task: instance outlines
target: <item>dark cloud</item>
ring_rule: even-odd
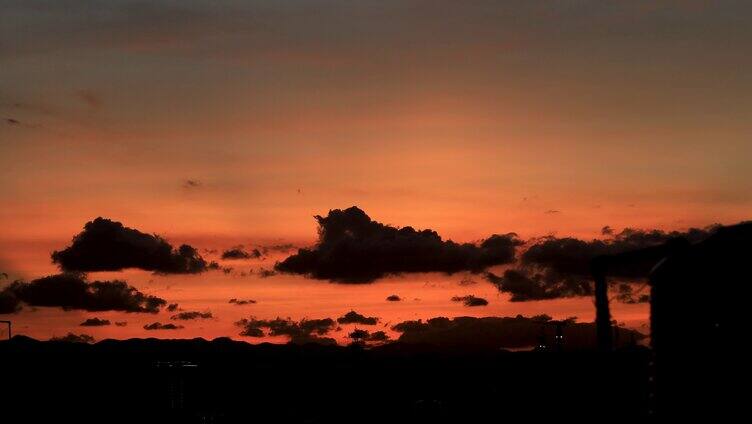
[[[50,341],[70,343],[94,343],[95,339],[91,336],[86,334],[79,334],[69,333],[65,336],[59,337],[51,337]]]
[[[6,123],[10,125],[20,125],[20,121],[16,120],[18,119],[10,118],[6,118]]]
[[[95,317],[87,319],[79,325],[82,326],[108,326],[111,324],[109,320],[104,319],[100,319]]]
[[[560,214],[561,212],[562,211],[551,209],[546,211],[545,210],[545,214]]]
[[[376,325],[378,321],[378,317],[367,317],[356,312],[352,310],[341,317],[337,318],[337,322],[340,324],[355,324],[372,325]]]
[[[187,312],[181,312],[177,314],[170,317],[171,320],[185,320],[206,319],[213,318],[212,312],[185,311]]]
[[[617,292],[616,299],[617,300],[623,303],[630,304],[646,303],[650,301],[650,296],[644,293],[642,294],[638,292],[633,289],[633,285],[628,283],[620,283],[617,288]],[[643,283],[641,290],[647,286]]]
[[[588,296],[592,294],[592,286],[588,279],[567,278],[558,276],[551,278],[539,273],[531,275],[526,269],[511,269],[505,271],[502,277],[489,272],[485,277],[501,291],[512,294],[510,301],[515,302],[537,300],[543,300],[577,296]]]
[[[120,322],[115,322],[114,324],[119,327],[122,327],[127,326],[127,322],[123,321],[118,321]]]
[[[267,278],[273,276],[277,274],[277,272],[273,270],[269,270],[264,268],[259,268],[256,272],[257,275],[261,278]]]
[[[704,229],[693,228],[685,232],[666,232],[659,230],[639,230],[627,228],[607,239],[586,241],[574,238],[566,238],[546,237],[529,247],[521,256],[521,262],[522,266],[541,268],[556,274],[575,276],[590,276],[590,261],[597,256],[610,255],[649,247],[658,246],[673,240],[684,239],[692,243],[702,240],[708,237],[718,227],[709,227]],[[635,264],[627,269],[615,270],[618,274],[614,276],[633,277],[645,276],[655,262]]]
[[[546,324],[552,321],[535,317],[524,317],[519,315],[515,317],[459,317],[452,319],[441,317],[433,318],[426,321],[406,321],[393,326],[393,330],[400,332],[399,342],[410,343],[425,343],[445,347],[456,347],[464,350],[477,349],[521,348],[538,345],[542,335],[546,343],[554,343],[555,326]],[[568,350],[588,349],[596,347],[595,323],[577,323],[570,320],[563,325],[564,348]],[[641,333],[625,328],[619,328],[619,341],[623,345],[646,338]]]
[[[153,296],[143,294],[135,288],[120,280],[87,282],[82,274],[70,273],[64,273],[36,279],[30,282],[16,281],[2,290],[0,294],[0,304],[7,310],[14,309],[10,312],[20,310],[22,303],[32,306],[59,307],[65,310],[108,311],[141,312],[155,313],[166,304],[166,300]]]
[[[241,336],[254,337],[258,338],[263,337],[265,335],[263,330],[262,327],[255,326],[251,325],[246,325],[248,326],[244,327],[240,334]]]
[[[228,303],[234,304],[239,306],[258,303],[256,301],[251,299],[245,300],[233,298],[231,299],[230,299]]]
[[[457,302],[462,302],[465,306],[469,307],[484,306],[488,306],[488,302],[486,299],[474,296],[475,295],[468,295],[464,296],[455,296],[451,298],[452,301]]]
[[[297,253],[276,264],[275,269],[282,272],[308,275],[313,278],[350,283],[365,283],[389,275],[412,272],[437,272],[452,273],[462,271],[480,272],[489,266],[508,263],[514,261],[515,249],[521,243],[515,234],[494,235],[478,244],[465,243],[459,244],[449,240],[445,241],[434,231],[428,229],[419,231],[409,227],[397,228],[374,221],[356,206],[343,210],[331,210],[327,216],[314,216],[319,225],[319,241],[313,249],[299,249]]]
[[[348,334],[348,337],[356,341],[363,341],[367,340],[370,335],[370,333],[366,330],[359,329],[355,329],[355,330]]]
[[[172,303],[174,304],[169,304],[166,309],[167,311],[172,312],[176,311],[180,308],[179,307],[178,303]]]
[[[545,314],[541,314],[530,317],[531,321],[535,321],[546,322],[554,320],[552,319],[554,318],[549,315],[544,313]]]
[[[176,325],[171,323],[163,324],[159,322],[153,322],[155,323],[145,325],[142,327],[146,330],[176,330],[184,328],[182,325]]]
[[[270,320],[261,320],[253,318],[239,320],[234,324],[242,328],[240,335],[252,337],[263,337],[264,333],[263,328],[267,329],[270,336],[288,336],[291,343],[301,344],[310,343],[330,344],[335,341],[333,339],[318,337],[328,333],[335,328],[335,321],[330,318],[318,319],[303,319],[298,322],[289,319],[284,319],[278,318]]]
[[[468,286],[475,285],[478,283],[477,281],[470,278],[464,278],[458,282],[458,285],[463,286]]]
[[[283,244],[269,245],[260,247],[262,254],[266,255],[271,252],[287,253],[296,249],[295,245],[288,243]]]
[[[371,333],[369,337],[368,336],[368,341],[377,342],[384,342],[389,340],[389,336],[383,331],[378,331]]]
[[[591,277],[591,263],[594,258],[609,255],[641,250],[640,254],[634,257],[627,263],[609,267],[609,275],[622,280],[633,280],[647,277],[650,270],[665,254],[662,246],[680,243],[694,243],[709,237],[719,227],[713,226],[702,229],[693,228],[685,232],[666,232],[659,230],[638,230],[627,228],[617,234],[611,227],[606,226],[600,231],[609,238],[587,241],[569,237],[562,238],[546,237],[538,240],[520,255],[519,268],[507,270],[500,276],[488,272],[485,277],[503,292],[510,293],[512,301],[543,300],[579,296],[591,296],[593,292]],[[626,295],[616,297],[617,300],[632,303],[648,301],[645,296],[633,298]]]
[[[393,302],[395,302],[403,300],[398,295],[394,294],[389,296],[385,299],[388,301]]]
[[[64,270],[85,272],[94,271],[117,271],[127,268],[138,268],[159,273],[199,273],[209,269],[209,265],[192,246],[184,244],[175,250],[167,241],[156,235],[145,234],[135,229],[124,227],[121,223],[100,217],[85,224],[83,231],[74,237],[71,245],[63,250],[52,252],[52,260]]]
[[[348,334],[348,338],[352,339],[354,343],[381,344],[389,340],[389,336],[383,331],[378,331],[371,333],[369,331],[361,329],[356,329]]]
[[[320,335],[326,334],[335,327],[334,319],[329,318],[322,319],[304,319],[299,322],[299,326],[305,334],[310,334],[314,333]]]
[[[222,253],[221,258],[225,260],[230,260],[247,259],[258,258],[262,256],[262,252],[257,249],[254,249],[249,252],[245,250],[243,246],[236,246],[230,249],[226,250]]]

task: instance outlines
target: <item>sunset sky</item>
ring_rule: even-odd
[[[592,321],[595,309],[589,296],[515,303],[477,273],[406,273],[363,284],[341,284],[284,273],[262,278],[256,273],[295,253],[275,251],[257,259],[221,260],[221,252],[239,244],[246,249],[285,244],[306,248],[318,240],[316,216],[355,205],[379,223],[433,230],[455,242],[478,242],[494,234],[516,233],[524,241],[547,235],[600,238],[603,226],[669,231],[742,221],[752,216],[752,56],[750,52],[752,3],[741,1],[377,1],[62,1],[7,0],[0,7],[0,273],[0,288],[17,279],[28,281],[59,272],[49,255],[66,247],[86,223],[100,216],[179,245],[187,242],[203,256],[233,270],[167,276],[137,269],[89,273],[89,280],[123,279],[144,293],[159,296],[189,311],[211,311],[214,318],[182,322],[184,330],[144,331],[148,322],[172,322],[168,311],[157,314],[30,308],[0,317],[13,320],[16,331],[38,338],[83,332],[98,338],[240,336],[235,321],[246,317],[336,318],[351,310],[380,318],[380,329],[403,320],[441,316],[505,316],[542,314]],[[638,329],[647,319],[647,304],[615,304],[614,318]],[[467,307],[449,298],[471,294],[488,299],[488,307]],[[92,317],[128,322],[127,326],[79,327],[80,322]],[[239,306],[227,303],[230,298],[255,299],[257,304]],[[385,302],[390,294],[399,294],[402,302]]]

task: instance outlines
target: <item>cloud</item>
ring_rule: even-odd
[[[659,230],[640,230],[628,228],[606,239],[597,239],[586,241],[574,238],[566,238],[546,237],[529,247],[521,256],[522,266],[541,268],[556,274],[574,276],[590,276],[590,261],[597,256],[614,254],[661,245],[667,242],[678,239],[685,239],[692,243],[705,239],[716,230],[716,225],[703,229],[693,228],[685,232],[672,231],[666,232]],[[655,258],[647,258],[644,262],[634,264],[628,268],[613,270],[618,273],[613,276],[637,277],[646,275],[650,268],[655,265]]]
[[[469,286],[478,284],[478,282],[477,281],[470,278],[462,278],[457,284],[461,286]]]
[[[267,278],[273,276],[274,276],[278,273],[276,271],[263,268],[258,268],[260,269],[256,270],[256,274],[261,278]]]
[[[249,252],[245,250],[242,245],[240,245],[224,251],[221,256],[222,260],[230,260],[247,259],[258,258],[262,256],[262,252],[257,249],[253,249],[253,250]]]
[[[190,179],[183,181],[183,187],[187,189],[196,188],[200,187],[202,185],[201,181],[197,180]]]
[[[169,304],[166,309],[167,311],[172,312],[176,311],[180,308],[179,307],[178,303],[171,303],[173,304]]]
[[[176,325],[171,323],[163,324],[159,322],[153,322],[155,323],[144,325],[143,327],[144,329],[149,331],[154,330],[176,330],[184,328],[182,325]]]
[[[6,120],[5,120],[8,125],[14,125],[12,126],[20,125],[20,121],[16,120],[18,119],[10,118],[6,118]]]
[[[348,334],[348,337],[356,341],[360,340],[361,341],[365,341],[370,335],[370,333],[366,330],[359,329],[355,329],[355,330]]]
[[[334,328],[335,326],[334,320],[330,318],[326,318],[322,319],[304,319],[299,322],[299,326],[302,331],[307,334],[315,333],[319,335],[327,334],[330,330]]]
[[[413,272],[436,272],[453,273],[461,271],[479,272],[490,266],[509,263],[514,260],[515,248],[522,243],[515,234],[494,235],[478,244],[467,243],[461,244],[449,240],[445,241],[433,230],[416,230],[411,227],[397,228],[374,221],[356,206],[343,210],[330,210],[326,217],[314,216],[319,225],[319,241],[313,249],[299,249],[297,253],[276,264],[275,269],[282,272],[307,275],[312,278],[348,283],[367,283],[385,276]]]
[[[501,291],[512,294],[511,301],[515,302],[581,296],[591,296],[593,292],[591,277],[591,262],[596,257],[640,250],[628,263],[612,265],[609,269],[609,275],[622,280],[634,280],[647,277],[650,270],[666,254],[662,245],[701,241],[717,230],[718,226],[710,226],[703,229],[692,228],[685,232],[672,231],[625,229],[617,234],[611,227],[607,226],[600,231],[608,238],[587,241],[569,237],[559,238],[551,236],[537,240],[522,253],[517,268],[507,270],[501,276],[488,272],[484,276]],[[630,303],[647,302],[646,296],[631,298],[627,295],[616,296],[616,300]]]
[[[50,341],[58,342],[73,343],[85,343],[87,344],[94,343],[95,339],[91,336],[86,334],[79,334],[69,333],[65,336],[59,337],[51,337]]]
[[[123,321],[119,321],[114,323],[116,326],[121,327],[127,326],[127,322]]]
[[[407,321],[394,325],[392,329],[401,333],[399,341],[405,343],[425,343],[445,347],[460,348],[464,350],[480,349],[523,348],[538,345],[542,335],[546,343],[552,343],[555,332],[555,326],[547,324],[554,322],[540,317],[524,317],[520,315],[514,317],[459,317],[452,319],[441,317],[433,318],[426,321]],[[578,323],[568,320],[563,322],[564,348],[568,350],[591,349],[596,347],[595,323]],[[647,337],[636,331],[624,328],[618,328],[620,345],[624,346]]]
[[[238,299],[234,298],[231,298],[228,303],[237,305],[239,306],[251,304],[256,304],[257,302],[256,301],[251,299],[245,300]]]
[[[264,332],[262,328],[262,327],[250,325],[246,325],[243,329],[240,334],[242,336],[253,337],[260,338],[265,336]]]
[[[500,291],[510,293],[512,302],[552,299],[579,296],[592,296],[592,288],[589,280],[559,277],[549,278],[540,273],[532,275],[524,269],[511,269],[505,271],[502,277],[489,272],[486,276],[487,280],[494,284]]]
[[[165,274],[176,273],[198,273],[206,271],[210,266],[192,246],[184,244],[175,250],[167,241],[156,235],[145,234],[135,229],[125,227],[119,222],[100,217],[85,224],[83,231],[74,237],[71,245],[63,250],[51,253],[53,262],[59,264],[64,271],[77,271],[81,272],[98,271],[117,271],[127,268],[137,268]]]
[[[327,344],[337,343],[332,339],[328,338],[318,337],[328,333],[335,328],[335,321],[330,318],[318,319],[303,319],[298,322],[289,319],[284,319],[278,318],[270,320],[260,320],[255,318],[241,319],[234,324],[242,328],[240,335],[252,337],[262,337],[265,335],[263,329],[266,328],[269,336],[288,336],[291,343],[300,344],[312,343]]]
[[[345,315],[336,319],[339,324],[355,324],[372,325],[376,325],[378,321],[378,317],[367,317],[356,312],[352,310]]]
[[[451,298],[452,301],[457,302],[462,302],[465,306],[469,307],[484,306],[488,306],[488,302],[486,299],[474,296],[475,295],[468,295],[464,296],[455,296]]]
[[[389,296],[385,299],[388,301],[393,302],[395,302],[403,300],[398,295],[394,294]]]
[[[108,311],[139,312],[157,313],[160,307],[165,305],[166,301],[158,297],[144,294],[121,280],[87,282],[84,275],[73,273],[64,273],[36,279],[30,282],[16,281],[0,291],[0,302],[6,310],[19,311],[23,303],[32,306],[59,307],[65,310]]]
[[[108,326],[111,324],[109,320],[104,319],[100,319],[95,317],[87,319],[79,325],[82,326]]]
[[[650,296],[647,294],[641,294],[634,291],[632,284],[626,283],[620,283],[617,288],[618,292],[616,296],[616,300],[626,304],[631,304],[646,303],[650,301]],[[643,289],[645,286],[643,284]]]
[[[177,314],[170,317],[171,320],[185,320],[206,319],[213,318],[212,312],[185,311],[187,312],[181,312]]]
[[[384,342],[389,340],[389,336],[383,331],[378,331],[371,333],[369,337],[368,336],[368,341],[377,342]]]
[[[348,338],[352,339],[354,344],[355,343],[378,344],[382,344],[386,342],[390,339],[388,335],[383,331],[378,331],[371,333],[369,331],[361,329],[356,329],[349,333]]]
[[[271,252],[287,253],[296,249],[295,245],[288,243],[280,244],[262,246],[260,247],[262,254],[266,255]]]

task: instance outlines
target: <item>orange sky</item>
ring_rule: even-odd
[[[752,203],[752,94],[749,4],[705,1],[475,2],[470,6],[455,2],[255,2],[222,4],[197,2],[110,3],[10,1],[0,17],[0,270],[16,278],[34,278],[56,271],[49,261],[49,251],[64,247],[86,222],[100,215],[204,249],[284,241],[306,246],[316,239],[314,215],[356,204],[379,222],[434,229],[446,238],[464,242],[514,230],[524,238],[550,234],[595,237],[603,226],[676,229],[749,219]],[[593,309],[589,299],[510,304],[485,282],[471,288],[455,286],[460,277],[408,276],[363,287],[345,287],[291,276],[257,280],[215,274],[187,277],[159,277],[128,271],[128,280],[144,291],[169,289],[169,300],[216,312],[221,320],[184,330],[180,336],[234,334],[230,323],[241,315],[224,303],[231,297],[265,298],[247,311],[260,316],[333,317],[352,308],[393,320],[417,316],[546,312],[554,316],[577,315],[586,320]],[[73,330],[85,314],[50,310],[18,315],[22,331],[41,337]],[[492,300],[489,308],[471,311],[443,299],[469,290]],[[395,290],[423,299],[380,310],[382,299]],[[140,326],[98,329],[117,337],[141,335]],[[425,288],[426,280],[443,286]]]

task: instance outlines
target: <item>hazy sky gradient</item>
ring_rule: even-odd
[[[473,241],[494,233],[518,232],[524,238],[549,234],[595,237],[602,226],[676,229],[748,219],[752,208],[752,107],[751,2],[742,1],[394,1],[21,1],[3,1],[0,24],[0,267],[15,277],[32,278],[51,271],[49,251],[63,247],[84,223],[100,215],[201,248],[284,241],[304,245],[316,240],[314,215],[356,204],[380,222],[433,229],[457,241]]]

